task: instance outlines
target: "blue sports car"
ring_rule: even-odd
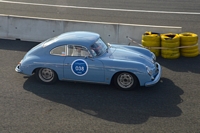
[[[54,83],[58,80],[76,81],[98,83],[109,84],[113,83],[117,88],[124,90],[131,90],[139,86],[150,86],[156,84],[160,80],[161,74],[161,66],[156,62],[156,58],[154,54],[145,48],[134,46],[111,44],[106,43],[100,36],[99,34],[90,32],[80,31],[75,32],[68,32],[47,40],[39,44],[26,53],[24,57],[16,67],[15,71],[26,75],[30,75],[34,74],[38,80],[48,84]]]

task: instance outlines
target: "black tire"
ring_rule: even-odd
[[[139,84],[138,80],[136,76],[130,73],[126,72],[122,72],[117,74],[116,74],[114,78],[114,82],[113,80],[115,86],[119,89],[126,91],[129,91],[137,88]]]
[[[43,83],[50,84],[54,83],[58,80],[58,76],[57,76],[56,72],[51,69],[47,68],[39,68],[41,69],[37,69],[35,75],[38,80]]]

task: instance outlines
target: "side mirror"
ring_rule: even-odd
[[[91,50],[92,54],[95,56],[96,56],[96,52],[92,49]],[[93,57],[91,54],[91,53],[89,54]]]
[[[85,56],[85,59],[88,59],[93,60],[93,56],[90,54],[87,56]]]
[[[85,57],[86,58],[93,58],[93,55],[92,54],[88,52],[87,56],[86,54]]]

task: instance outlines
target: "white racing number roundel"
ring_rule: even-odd
[[[74,74],[78,76],[84,76],[88,71],[88,66],[87,62],[81,59],[78,59],[74,61],[73,62],[71,66],[71,69]]]

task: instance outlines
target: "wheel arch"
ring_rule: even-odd
[[[35,74],[37,70],[38,69],[42,68],[43,67],[38,67],[36,68],[34,68],[32,72],[32,74]]]
[[[110,84],[113,84],[114,82],[115,76],[119,74],[124,72],[129,73],[135,76],[137,81],[138,81],[138,82],[140,86],[140,80],[139,80],[137,75],[135,73],[127,71],[119,71],[117,72],[113,75],[111,79]]]
[[[35,74],[37,70],[42,68],[46,68],[50,69],[54,71],[59,80],[62,80],[60,79],[64,78],[59,75],[61,74],[57,74],[59,73],[54,69],[50,67],[37,67],[33,69],[32,74]]]

